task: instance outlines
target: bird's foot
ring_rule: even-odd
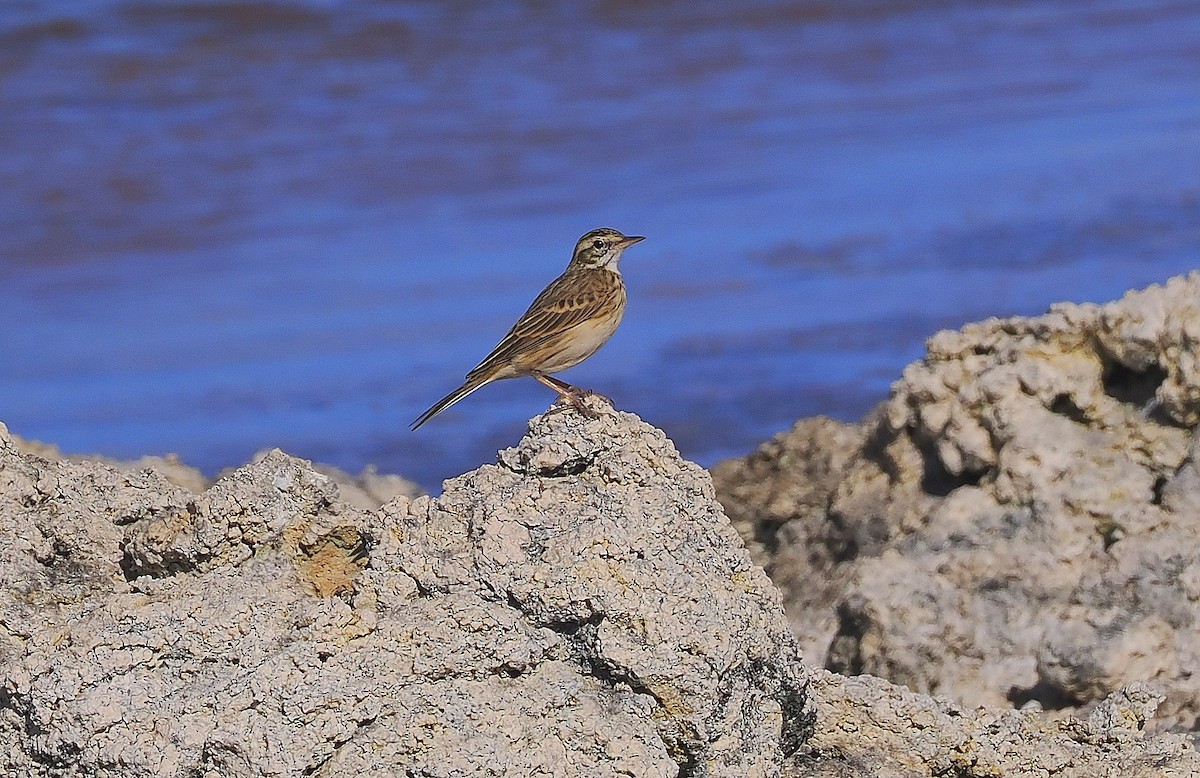
[[[587,396],[585,395],[572,404],[573,406],[578,413],[588,419],[597,419],[601,417],[600,413],[590,407],[586,402]]]
[[[615,404],[611,398],[607,396],[591,390],[583,390],[582,393],[583,397],[588,398],[596,398],[615,408]]]
[[[614,406],[611,399],[590,390],[585,390],[536,371],[531,374],[540,382],[552,389],[559,395],[549,412],[553,413],[572,408],[586,418],[599,418],[600,414],[588,405],[588,398],[596,397],[604,401],[610,406]]]
[[[587,403],[591,397],[597,397],[612,405],[612,401],[606,397],[597,394],[589,390],[582,390],[571,386],[572,391],[561,393],[548,413],[556,413],[568,410],[574,410],[586,418],[593,419],[600,418],[600,414]]]

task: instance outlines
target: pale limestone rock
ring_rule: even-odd
[[[1189,729],[1200,714],[1200,566],[1195,557],[1200,544],[1200,476],[1195,465],[1200,414],[1200,274],[1193,273],[1101,305],[1059,304],[1043,317],[985,321],[931,337],[926,358],[909,366],[885,403],[858,426],[801,423],[751,456],[713,469],[719,494],[733,521],[752,540],[767,532],[774,542],[750,547],[784,590],[792,624],[810,659],[842,671],[876,673],[917,690],[941,693],[969,705],[1037,704],[1064,711],[1085,710],[1126,684],[1151,680],[1166,693],[1158,712],[1161,723]],[[779,500],[780,495],[804,495],[803,500]]]
[[[1053,722],[1033,711],[964,709],[946,699],[917,694],[872,676],[847,677],[820,671],[814,673],[809,693],[817,712],[818,729],[784,771],[785,778],[930,778],[934,776],[969,776],[973,778],[1186,778],[1200,773],[1200,758],[1185,735],[1145,736],[1144,728],[1163,696],[1144,684],[1134,684],[1111,695],[1084,721],[1069,719]]]
[[[276,450],[198,493],[174,486],[156,471],[124,473],[94,462],[50,461],[18,451],[0,424],[0,776],[149,776],[607,776],[976,776],[1126,778],[1196,775],[1200,765],[1186,738],[1142,733],[1163,697],[1147,686],[1123,687],[1083,720],[1047,721],[1036,712],[989,708],[968,712],[945,700],[907,692],[870,677],[845,678],[805,669],[775,589],[749,558],[703,470],[682,460],[662,432],[595,401],[596,419],[559,411],[533,420],[529,435],[492,464],[448,482],[441,498],[397,496],[378,509],[347,503],[336,479]],[[1015,513],[981,480],[924,501],[937,511],[935,534],[910,504],[901,511],[908,524],[858,527],[848,515],[792,533],[786,518],[755,536],[756,549],[787,548],[791,537],[812,540],[812,560],[840,567],[872,547],[881,566],[844,574],[859,590],[844,605],[840,623],[859,625],[858,638],[842,629],[847,654],[880,658],[920,678],[893,636],[912,606],[961,608],[950,625],[924,638],[961,648],[978,638],[971,625],[994,624],[995,638],[1028,643],[1036,625],[1012,632],[957,582],[953,568],[932,570],[892,547],[903,532],[915,549],[974,550],[993,532],[1015,537],[1037,525],[1037,505]],[[866,501],[871,485],[888,484],[898,501],[912,491],[892,468],[850,483],[840,475],[858,461],[851,455],[785,442],[783,452],[799,452],[818,485],[775,490],[773,506],[818,515],[837,492]],[[1137,587],[1168,626],[1188,612],[1152,580],[1129,579],[1140,559],[1132,554],[1087,592]],[[906,468],[934,450],[824,421],[804,426],[861,445],[882,445]],[[1053,677],[1075,653],[1093,650],[1085,640],[1050,645],[1029,662]],[[907,568],[907,602],[889,580],[885,563]],[[1098,658],[1112,666],[1137,655],[1135,642]],[[948,402],[944,424],[972,433],[965,417]],[[984,447],[963,444],[962,465],[986,459]],[[934,470],[928,483],[943,488],[957,478]],[[1200,576],[1185,567],[1178,578],[1196,590]],[[1146,635],[1165,636],[1162,624],[1146,619]],[[1063,675],[1063,683],[1086,688],[1091,679]],[[809,576],[812,588],[832,592],[831,584]],[[788,472],[764,457],[762,471]],[[1144,555],[1164,553],[1148,542]]]
[[[212,485],[213,480],[208,478],[199,470],[184,463],[173,453],[162,456],[144,456],[134,460],[121,460],[106,456],[90,454],[63,454],[57,445],[25,439],[9,434],[16,449],[53,461],[66,460],[81,462],[99,462],[124,472],[135,473],[147,470],[155,470],[176,486],[198,494]],[[398,475],[380,473],[371,465],[357,475],[352,475],[339,468],[318,463],[313,465],[314,469],[332,479],[337,486],[342,501],[364,510],[373,510],[398,496],[414,498],[424,493],[417,484]],[[257,452],[251,462],[257,462],[269,454],[268,450]]]
[[[707,473],[680,459],[668,439],[634,417],[601,409],[597,420],[560,412],[533,421],[530,436],[491,465],[451,481],[440,499],[397,497],[375,512],[342,502],[334,479],[277,450],[227,475],[200,495],[172,485],[157,472],[123,473],[96,462],[50,461],[23,453],[0,431],[0,774],[30,776],[352,776],[401,773],[410,775],[773,776],[812,729],[805,696],[807,677],[774,587],[749,558],[715,500]]]

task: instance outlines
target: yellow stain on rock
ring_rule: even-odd
[[[333,529],[313,542],[297,544],[294,559],[301,578],[317,596],[326,597],[354,590],[354,581],[367,564],[368,558],[367,539],[357,528],[347,524]]]

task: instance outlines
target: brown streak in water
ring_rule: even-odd
[[[744,291],[750,289],[751,285],[745,280],[734,278],[725,278],[706,281],[692,282],[666,281],[655,283],[645,292],[646,296],[652,299],[691,299],[706,296],[720,295],[730,292]]]

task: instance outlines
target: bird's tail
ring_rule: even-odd
[[[466,397],[489,382],[490,379],[481,376],[472,379],[468,379],[464,384],[437,402],[413,421],[410,427],[414,431],[438,414]]]

